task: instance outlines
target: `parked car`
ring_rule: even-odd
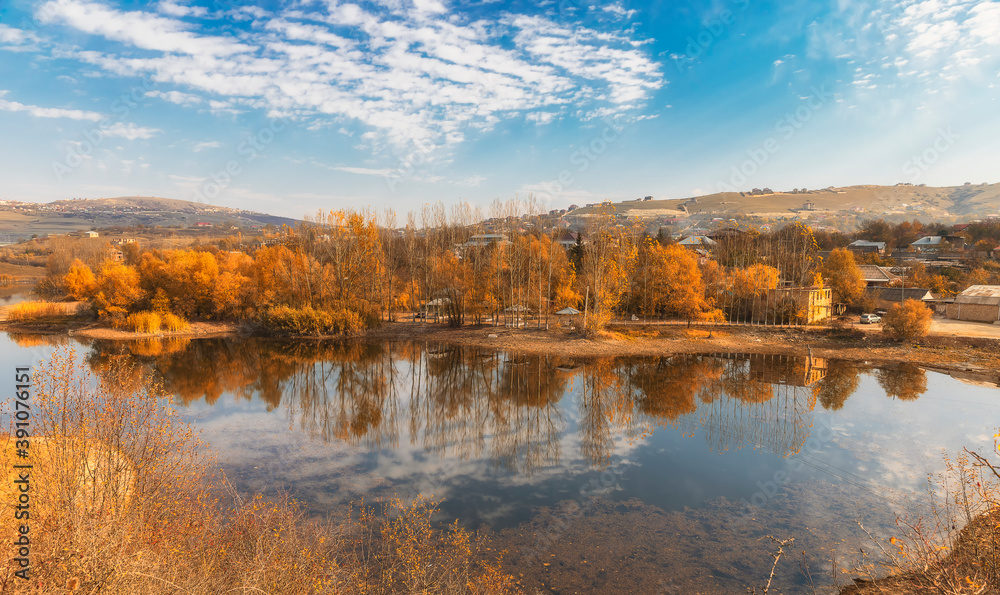
[[[413,314],[413,318],[414,320],[419,319],[425,319],[426,317],[426,313],[424,312],[417,312]]]
[[[873,324],[881,322],[881,317],[875,314],[862,314],[860,318],[860,324]]]

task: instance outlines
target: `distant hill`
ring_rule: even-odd
[[[643,218],[674,217],[701,214],[737,214],[767,217],[793,216],[804,212],[829,213],[851,213],[877,217],[899,215],[927,220],[938,218],[971,218],[1000,213],[1000,184],[985,184],[944,187],[901,185],[891,186],[864,185],[791,192],[749,193],[727,192],[682,199],[625,201],[612,204],[616,213]],[[572,210],[567,216],[588,216],[598,212],[601,206],[595,205]]]
[[[93,228],[124,227],[137,225],[195,227],[199,223],[207,223],[215,226],[227,222],[240,227],[255,228],[267,225],[298,225],[298,220],[244,210],[168,198],[131,196],[127,197],[64,200],[47,203],[0,201],[0,234],[14,240],[37,235],[72,233]]]

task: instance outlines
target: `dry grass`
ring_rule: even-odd
[[[50,318],[62,317],[69,314],[68,307],[64,304],[60,303],[33,301],[31,302],[24,302],[12,306],[8,312],[8,320],[14,322],[32,321]]]
[[[436,509],[432,502],[393,502],[377,508],[363,506],[342,523],[309,519],[299,505],[286,497],[269,502],[258,495],[243,497],[209,474],[212,464],[194,433],[167,405],[158,386],[118,362],[100,370],[97,379],[65,349],[33,373],[31,456],[31,581],[20,580],[13,575],[19,568],[10,557],[0,572],[0,592],[33,594],[78,591],[84,593],[185,594],[452,593],[498,594],[515,592],[513,580],[498,570],[497,554],[482,547],[480,537],[454,526],[441,530],[431,521]],[[0,484],[0,530],[13,534],[13,477]],[[14,444],[2,444],[3,469],[12,472]]]
[[[883,540],[869,534],[875,549],[872,555],[865,555],[855,569],[855,583],[840,592],[844,595],[914,595],[928,593],[947,595],[979,595],[1000,593],[1000,469],[984,455],[966,451],[956,460],[947,462],[947,472],[941,479],[943,498],[937,499],[929,518],[898,518],[899,535]],[[1000,453],[995,443],[993,455]]]
[[[141,333],[154,334],[159,332],[162,324],[162,319],[160,314],[156,312],[146,311],[129,314],[114,321],[115,328],[122,329],[137,333]]]
[[[161,315],[162,325],[164,329],[170,332],[175,332],[187,330],[190,328],[190,324],[181,317],[169,312],[168,312]]]

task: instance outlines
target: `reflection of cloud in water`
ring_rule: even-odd
[[[424,345],[407,343],[378,345],[250,340],[191,340],[189,344],[93,342],[85,359],[99,372],[112,358],[129,359],[158,377],[200,429],[238,487],[255,491],[286,487],[316,510],[329,510],[358,497],[425,494],[445,499],[446,513],[472,526],[482,522],[504,526],[527,519],[530,509],[564,500],[580,500],[583,487],[609,465],[624,472],[609,499],[638,497],[664,511],[714,500],[721,495],[735,500],[748,497],[795,461],[806,467],[763,508],[794,508],[802,522],[838,521],[819,491],[795,491],[822,478],[854,496],[858,507],[882,505],[887,488],[920,493],[928,474],[942,469],[941,452],[990,446],[1000,404],[997,389],[965,385],[947,376],[905,366],[879,371],[842,362],[741,354],[577,360],[540,356],[520,356],[433,344],[431,358]],[[832,438],[811,449],[819,424],[833,428]],[[0,347],[12,362],[20,349],[9,341]]]

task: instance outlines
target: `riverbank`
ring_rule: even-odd
[[[391,322],[348,340],[358,341],[430,341],[524,353],[553,355],[563,357],[598,358],[730,352],[791,355],[845,360],[880,366],[907,363],[977,381],[1000,383],[1000,339],[975,336],[933,334],[915,343],[907,344],[884,339],[877,329],[790,328],[750,326],[708,325],[688,327],[680,324],[614,324],[601,336],[590,338],[562,329],[527,328],[521,329],[468,325],[457,329],[431,322]],[[47,322],[13,323],[0,322],[0,331],[30,334],[65,334],[86,339],[127,340],[177,337],[196,338],[223,338],[247,335],[248,327],[232,322],[194,322],[184,331],[158,333],[154,335],[112,329],[91,321],[62,320]]]
[[[948,372],[955,376],[998,383],[1000,379],[1000,339],[931,335],[911,345],[883,339],[880,333],[822,328],[787,328],[711,325],[688,328],[684,325],[614,325],[602,336],[592,339],[561,330],[513,329],[468,326],[456,329],[434,324],[401,322],[386,325],[365,335],[366,339],[435,341],[526,353],[579,357],[656,356],[728,352],[774,354],[847,360],[874,365],[892,365],[906,363]]]

